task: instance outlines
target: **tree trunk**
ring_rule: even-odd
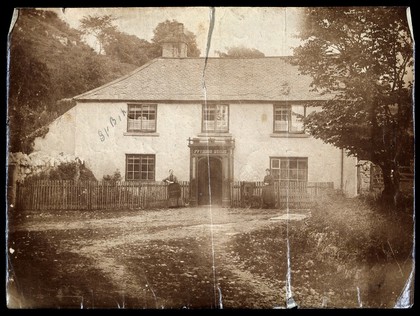
[[[400,194],[399,175],[398,167],[394,167],[390,165],[383,165],[379,167],[381,167],[383,180],[384,188],[382,192],[382,197],[383,201],[389,205],[390,202],[393,206],[397,206]]]

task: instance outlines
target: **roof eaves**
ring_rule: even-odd
[[[83,93],[73,97],[72,99],[77,100],[82,100],[87,96],[102,89],[126,79],[132,76],[146,68],[160,59],[161,58],[156,58],[136,69],[128,74],[108,83],[96,88]]]

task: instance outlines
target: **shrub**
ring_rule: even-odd
[[[95,177],[91,170],[87,168],[85,164],[83,164],[79,161],[72,162],[65,162],[60,164],[55,167],[52,167],[34,175],[28,176],[27,179],[28,181],[35,180],[73,180],[88,181],[86,180],[96,181]]]
[[[104,175],[103,178],[104,181],[113,181],[117,182],[122,180],[122,177],[120,171],[118,169],[111,175]]]

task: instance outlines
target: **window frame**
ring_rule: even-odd
[[[149,182],[154,182],[156,178],[156,155],[154,154],[126,154],[125,165],[125,181]],[[142,179],[142,173],[143,171],[141,170],[142,164],[142,159],[144,159],[145,158],[153,158],[153,178],[149,180],[149,170],[146,171],[147,176],[146,178],[148,179]],[[139,179],[134,179],[134,176],[133,177],[132,179],[129,178],[129,174],[130,172],[134,175],[135,171],[135,170],[131,171],[129,169],[129,158],[140,158],[139,164],[139,168],[138,172],[140,176]]]
[[[225,103],[209,103],[205,104],[202,104],[202,110],[201,125],[201,129],[202,133],[218,133],[222,134],[229,133],[230,123],[230,105]],[[218,105],[221,106],[226,106],[227,110],[227,126],[226,130],[216,130],[215,128],[211,130],[206,130],[205,128],[204,119],[205,115],[206,107],[217,107]],[[216,120],[212,121],[216,123]]]
[[[276,182],[308,182],[309,161],[308,157],[292,157],[278,156],[269,157],[269,168]],[[298,173],[296,179],[290,179],[290,160],[296,160],[296,168],[292,168]],[[287,162],[287,178],[281,178],[282,170],[281,165],[282,167],[282,162]],[[305,170],[304,180],[299,179],[299,171]],[[306,165],[306,168],[299,169],[299,160],[300,162],[304,161]],[[273,168],[273,161],[278,160],[278,168]],[[276,176],[276,172],[273,171],[278,169],[278,177]]]
[[[156,133],[157,129],[157,111],[158,109],[157,104],[153,103],[128,103],[127,106],[127,123],[126,132],[129,133]],[[141,111],[143,112],[143,107],[146,106],[151,106],[154,108],[155,112],[155,118],[154,120],[155,122],[153,131],[152,129],[142,129],[144,128],[138,129],[130,129],[130,121],[129,123],[130,117],[130,107],[132,106],[140,106],[142,107]]]
[[[294,104],[286,103],[288,104],[282,103],[275,103],[277,104],[273,104],[273,133],[278,134],[305,134],[305,129],[306,128],[302,127],[301,131],[293,131],[292,128],[292,121],[293,123],[292,116],[292,112],[293,106],[302,106],[303,108],[303,116],[305,119],[306,115],[306,105],[302,104],[298,104],[298,103]],[[287,106],[287,131],[284,131],[276,130],[276,109],[281,108],[286,108]]]

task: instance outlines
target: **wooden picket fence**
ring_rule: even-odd
[[[303,209],[310,208],[317,200],[330,194],[334,193],[334,182],[275,182],[274,187],[275,198],[276,204],[276,208],[283,209]],[[232,206],[237,207],[251,207],[258,208],[262,206],[262,191],[264,186],[264,182],[233,182],[231,189],[231,198]]]
[[[144,182],[84,181],[36,180],[34,181],[26,181],[17,185],[16,193],[16,207],[22,210],[84,210],[127,209],[142,209],[168,207],[168,185],[161,182]],[[313,203],[322,197],[334,191],[333,182],[276,182],[274,186],[276,207],[280,209],[286,208],[295,209],[310,208]],[[236,181],[231,183],[231,207],[253,207],[258,208],[262,207],[261,199],[264,182],[252,182]],[[189,205],[189,181],[180,181],[181,195],[179,202],[179,206]]]
[[[161,207],[166,207],[168,202],[167,195],[167,184],[160,182],[135,182],[129,181],[125,182],[103,181],[76,181],[42,180],[24,182],[17,185],[17,198],[16,202],[19,209],[26,210],[76,210],[117,209],[141,209]],[[189,182],[185,181],[180,181],[181,195],[179,202],[181,207],[189,202]]]

